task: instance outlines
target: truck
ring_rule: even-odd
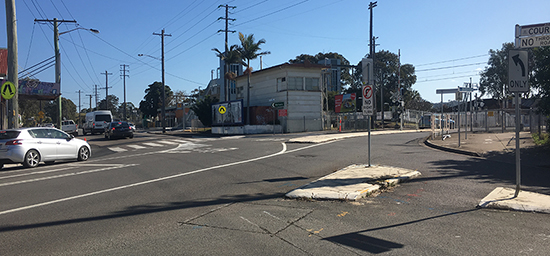
[[[109,124],[113,120],[111,112],[108,110],[100,110],[86,113],[85,119],[82,127],[84,136],[88,133],[92,134],[99,133],[104,133],[105,129]]]
[[[61,130],[67,133],[72,134],[75,136],[78,135],[78,127],[76,123],[72,120],[63,120]]]

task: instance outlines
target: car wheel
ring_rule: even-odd
[[[88,147],[84,146],[83,146],[79,149],[78,153],[78,157],[77,160],[80,161],[87,161],[90,156],[90,151]]]
[[[23,164],[25,167],[29,167],[34,168],[32,167],[37,167],[40,161],[40,157],[39,153],[35,150],[30,150],[26,153]]]
[[[106,140],[107,138],[107,134],[105,132],[104,137]]]
[[[133,139],[134,137],[133,133],[132,135],[129,136],[130,139]]]
[[[83,128],[83,135],[87,135],[86,129],[85,131]]]

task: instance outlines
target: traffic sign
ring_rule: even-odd
[[[539,24],[534,24],[530,25],[520,26],[520,36],[533,36],[550,34],[550,23],[543,23]]]
[[[536,36],[521,38],[519,38],[519,44],[520,48],[529,48],[545,46],[550,46],[550,35],[545,35],[541,36]]]
[[[43,119],[45,114],[43,111],[39,111],[39,113],[38,114],[40,119]]]
[[[11,99],[16,93],[16,88],[14,84],[11,82],[7,81],[1,86],[0,90],[2,97],[7,100]]]
[[[362,92],[363,104],[362,108],[363,112],[363,115],[374,115],[374,107],[373,92],[372,85],[363,85]]]
[[[274,102],[270,105],[274,108],[278,108],[277,109],[285,107],[284,106],[284,102]]]
[[[222,115],[226,113],[226,111],[227,111],[225,106],[220,106],[218,109],[219,113],[222,114]]]
[[[286,117],[288,114],[287,109],[279,109],[278,111],[278,115],[281,117]]]
[[[509,79],[508,88],[510,92],[529,92],[528,75],[528,54],[526,50],[510,50],[508,58],[509,60]]]

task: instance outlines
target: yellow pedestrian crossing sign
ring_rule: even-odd
[[[220,106],[218,109],[219,113],[223,115],[224,114],[226,113],[226,107],[224,106]]]
[[[11,82],[7,81],[1,86],[0,91],[1,94],[4,99],[8,100],[14,97],[16,93],[16,88],[14,84]]]

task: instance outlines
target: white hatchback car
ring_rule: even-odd
[[[86,141],[79,139],[60,130],[54,128],[38,127],[25,128],[6,130],[0,130],[0,169],[4,164],[11,163],[21,163],[26,167],[36,167],[41,162],[48,164],[52,163],[57,160],[70,160],[75,159],[79,161],[87,161],[91,155],[91,147]]]

